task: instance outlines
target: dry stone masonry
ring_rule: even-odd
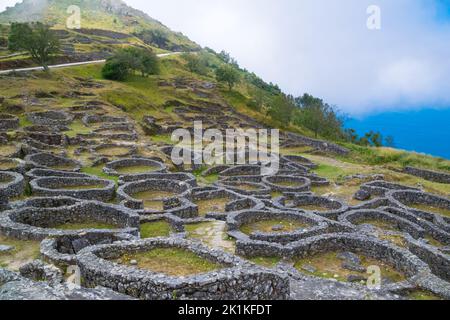
[[[331,155],[346,155],[348,150],[337,145],[288,133],[281,133],[282,148],[294,150],[292,155],[280,155],[278,173],[264,175],[260,161],[242,165],[175,165],[170,158],[174,146],[161,138],[180,128],[192,129],[191,120],[203,120],[205,127],[226,130],[230,123],[240,127],[263,128],[259,123],[236,112],[233,108],[203,101],[187,105],[180,101],[167,101],[165,107],[173,109],[173,118],[145,115],[140,119],[132,119],[121,109],[80,92],[76,104],[64,108],[52,107],[45,93],[37,94],[32,112],[20,115],[0,114],[0,142],[5,151],[0,157],[0,258],[17,259],[16,254],[27,255],[21,244],[39,253],[39,257],[26,255],[15,270],[8,262],[0,272],[0,299],[97,299],[101,300],[142,299],[150,300],[191,299],[411,299],[411,293],[422,291],[442,299],[450,299],[450,200],[448,196],[426,193],[420,185],[403,185],[377,174],[343,177],[356,183],[346,192],[349,198],[334,194],[333,190],[346,188],[317,174],[321,168],[298,148],[308,148],[312,160]],[[449,183],[448,174],[407,167],[404,173],[442,184]],[[181,256],[162,270],[156,270],[147,259],[167,258],[163,252]],[[367,287],[369,266],[366,261],[382,269],[379,287]],[[81,287],[73,286],[64,272],[78,269],[82,280]],[[207,270],[199,268],[186,275],[183,259],[209,266]],[[197,84],[193,92],[207,97],[214,84]],[[190,82],[166,80],[161,86],[192,88]],[[336,263],[336,274],[326,274],[319,266]],[[85,78],[79,87],[90,88],[104,85]],[[231,151],[226,157],[232,158],[241,153],[250,156],[248,149]],[[194,152],[191,160],[199,160],[201,155]],[[22,120],[30,121],[30,126],[21,127]]]

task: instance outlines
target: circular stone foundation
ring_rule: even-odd
[[[338,230],[324,219],[318,216],[312,214],[295,212],[271,211],[262,211],[247,210],[231,214],[227,218],[227,224],[230,236],[238,240],[242,253],[252,250],[252,245],[255,241],[269,244],[274,243],[285,245],[289,243],[313,236]],[[268,245],[268,251],[273,249]]]
[[[392,191],[387,194],[388,199],[394,203],[397,206],[416,215],[421,218],[433,222],[443,229],[447,232],[450,232],[450,199],[431,194],[418,191]]]
[[[35,153],[25,157],[26,165],[32,168],[43,168],[56,170],[63,171],[79,171],[81,168],[81,164],[74,160],[58,156],[48,153]]]
[[[78,203],[49,208],[45,207],[25,207],[8,211],[5,211],[0,214],[0,233],[9,237],[21,240],[36,240],[40,241],[48,237],[62,236],[67,235],[79,235],[84,232],[94,232],[110,234],[113,233],[129,233],[137,236],[139,231],[139,216],[130,210],[119,206],[109,205],[93,201],[83,201]]]
[[[147,213],[155,213],[164,211],[165,209],[172,208],[179,205],[178,198],[191,198],[191,188],[187,183],[178,181],[154,179],[135,182],[131,182],[119,187],[117,194],[118,199],[126,206],[130,208],[140,210],[144,209]]]
[[[19,159],[4,158],[0,158],[0,171],[10,171],[17,172],[23,174],[25,171],[25,163],[23,160]]]
[[[124,159],[111,162],[106,165],[103,170],[106,174],[115,176],[130,175],[143,174],[160,173],[165,172],[167,168],[164,164],[150,159],[140,158],[131,158],[129,159]]]
[[[136,153],[136,146],[134,145],[116,144],[104,144],[94,148],[94,152],[101,156],[108,157],[124,157],[131,156]]]
[[[30,184],[31,189],[34,195],[43,196],[66,196],[80,199],[91,200],[95,200],[107,202],[114,198],[115,186],[114,181],[91,178],[79,178],[57,177],[49,177],[47,178],[39,178],[31,181]]]
[[[8,199],[22,195],[24,191],[25,187],[25,182],[24,178],[21,174],[14,172],[0,172],[0,199]]]
[[[294,209],[301,210],[314,213],[330,219],[336,219],[338,215],[348,210],[348,206],[342,202],[337,200],[328,198],[311,195],[303,194],[295,194],[287,198],[281,199],[283,204],[283,200],[286,205],[286,200],[290,200],[291,204],[287,207],[290,209]]]
[[[272,191],[281,192],[305,192],[310,191],[311,185],[311,181],[308,179],[303,177],[289,176],[268,176],[262,178],[262,182],[271,188]]]
[[[397,216],[384,211],[378,210],[353,210],[345,213],[339,216],[338,220],[343,223],[348,223],[355,225],[369,224],[377,228],[387,230],[387,231],[402,232],[407,233],[416,239],[425,237],[425,230],[419,226],[406,219]]]
[[[289,295],[289,286],[287,278],[258,267],[249,264],[239,258],[220,251],[213,251],[200,244],[181,239],[171,239],[158,238],[152,239],[85,248],[77,257],[78,263],[81,270],[81,275],[88,287],[103,286],[139,299],[154,300],[189,299],[209,299],[213,300],[242,299],[286,299]],[[130,258],[137,261],[137,266],[130,265]]]
[[[221,180],[215,183],[218,186],[233,191],[242,195],[248,196],[259,197],[270,197],[271,193],[271,189],[267,186],[262,183],[253,182],[249,182],[246,177],[233,177],[236,179],[230,180]]]
[[[0,145],[0,156],[6,158],[15,158],[20,156],[20,146],[8,143],[9,144],[4,144]]]
[[[384,181],[374,181],[372,182],[366,183],[362,185],[361,185],[360,189],[367,192],[368,193],[372,196],[384,197],[389,192],[395,190],[402,190],[417,191],[421,191],[418,189],[398,184],[396,184]]]

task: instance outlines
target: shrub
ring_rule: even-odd
[[[124,81],[128,76],[130,72],[129,65],[124,61],[119,59],[111,58],[112,59],[108,59],[102,70],[102,74],[105,79],[113,80],[118,81]]]

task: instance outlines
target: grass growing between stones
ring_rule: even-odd
[[[285,181],[281,182],[278,182],[274,183],[275,185],[285,187],[297,187],[301,185],[301,183],[300,182],[290,181]]]
[[[67,171],[71,171],[75,169],[76,167],[74,165],[68,164],[62,164],[58,165],[53,165],[48,167],[54,170]]]
[[[40,252],[40,241],[22,241],[9,238],[0,235],[0,245],[14,246],[14,249],[8,252],[0,253],[0,267],[5,268],[9,270],[16,271],[23,265],[32,261],[39,258]]]
[[[87,185],[67,185],[59,186],[53,189],[64,190],[86,190],[97,189],[101,189],[105,188],[105,185],[101,184],[91,184]]]
[[[207,222],[196,224],[190,224],[185,226],[185,229],[188,234],[188,238],[202,241],[206,245],[211,248],[223,250],[230,253],[234,253],[236,245],[235,240],[229,237],[226,232],[226,226],[225,222],[221,221],[213,221],[211,222]]]
[[[130,266],[133,260],[137,261],[137,268],[144,269],[157,273],[161,273],[170,276],[190,276],[214,271],[222,268],[223,266],[217,263],[208,260],[199,256],[192,252],[183,249],[173,248],[157,248],[147,252],[125,255],[114,261],[118,263]]]
[[[440,248],[445,246],[444,244],[439,241],[435,239],[432,236],[428,235],[424,239],[428,241],[430,245]]]
[[[100,155],[107,156],[124,156],[128,154],[130,150],[128,149],[130,148],[122,147],[106,147],[108,148],[103,148],[97,149],[97,151]]]
[[[92,133],[92,130],[84,125],[80,120],[77,120],[70,124],[69,128],[70,130],[65,132],[65,136],[66,134],[69,138],[73,138],[75,137],[79,134],[88,134]]]
[[[251,262],[257,265],[262,266],[268,268],[272,268],[276,266],[281,260],[280,258],[276,257],[257,257],[253,258],[247,259]]]
[[[417,290],[410,292],[407,296],[408,299],[413,300],[429,301],[433,301],[444,300],[431,292],[423,290]]]
[[[390,241],[392,243],[400,247],[404,248],[408,248],[408,243],[404,236],[400,235],[387,234],[383,234],[378,236],[379,239],[384,240]]]
[[[195,203],[198,207],[199,214],[200,216],[204,216],[208,213],[212,212],[217,213],[224,213],[226,210],[226,206],[230,201],[231,199],[227,197],[223,197],[221,198],[216,198],[212,199],[200,200],[195,201]]]
[[[245,224],[239,229],[245,234],[250,235],[256,232],[269,233],[274,233],[285,232],[283,233],[292,232],[301,229],[305,229],[309,227],[309,225],[296,220],[288,219],[272,219],[268,220],[262,220]]]
[[[156,210],[160,211],[164,209],[163,199],[165,198],[169,198],[174,196],[174,192],[163,191],[151,190],[147,190],[149,191],[138,192],[133,194],[132,196],[134,199],[143,200],[145,209]]]
[[[140,225],[140,228],[141,238],[145,239],[149,238],[162,237],[167,237],[169,236],[171,232],[171,228],[169,223],[165,221],[157,221],[155,222],[151,222],[145,223]]]
[[[80,223],[66,223],[53,227],[53,229],[66,230],[84,230],[89,229],[106,230],[117,229],[118,227],[114,225],[105,223],[97,222],[82,222]]]
[[[369,224],[377,228],[384,230],[396,231],[400,231],[400,229],[394,223],[386,221],[379,219],[365,219],[360,221],[356,224],[360,225],[365,224]]]
[[[17,147],[14,145],[3,145],[1,146],[0,147],[0,155],[4,157],[7,157],[13,154],[17,151]]]
[[[87,174],[96,176],[102,179],[111,180],[115,182],[117,185],[119,178],[120,177],[111,176],[104,173],[102,169],[103,169],[103,166],[97,166],[95,167],[85,167],[81,169],[81,172]]]
[[[421,204],[412,204],[407,206],[419,210],[427,212],[435,213],[436,214],[447,217],[450,217],[450,209],[448,209],[437,207],[431,205]]]
[[[351,271],[343,268],[342,265],[343,261],[338,257],[339,252],[326,252],[328,253],[323,253],[313,256],[301,259],[295,262],[294,267],[301,272],[314,276],[331,279],[335,279],[342,282],[346,282],[349,275],[364,275],[368,277],[370,276],[368,274]],[[370,266],[378,266],[381,270],[381,277],[395,283],[403,281],[406,279],[404,275],[385,263],[375,259],[360,255],[361,262],[361,266],[367,269]],[[311,266],[315,268],[316,272],[309,272],[304,269],[305,266]]]
[[[8,160],[4,159],[6,160],[1,160],[0,165],[0,170],[6,171],[11,170],[15,168],[16,168],[17,164],[16,162]]]
[[[14,178],[8,177],[4,177],[0,178],[0,185],[6,184],[10,183],[13,179]]]
[[[312,204],[302,204],[295,207],[297,207],[297,208],[308,211],[326,212],[332,210],[328,208],[323,206]]]
[[[242,183],[244,184],[239,184],[234,187],[238,189],[240,190],[247,191],[256,191],[260,189],[260,187],[258,186]]]
[[[126,175],[127,174],[135,174],[151,172],[158,170],[158,167],[154,166],[150,166],[143,165],[139,166],[135,166],[121,167],[116,169],[116,171],[120,174]]]

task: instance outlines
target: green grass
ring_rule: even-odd
[[[154,135],[156,136],[152,136],[151,139],[154,142],[159,143],[163,143],[171,145],[173,145],[176,143],[171,140],[171,136],[169,135]]]
[[[255,232],[271,233],[286,232],[291,232],[299,229],[303,229],[309,226],[301,222],[295,220],[285,219],[270,219],[268,220],[262,220],[250,223],[244,224],[240,229],[242,232],[249,235]],[[284,228],[280,231],[275,231],[271,229],[275,226],[281,226]]]
[[[148,238],[163,237],[167,237],[170,235],[171,229],[170,224],[165,221],[158,221],[156,222],[152,222],[141,224],[140,228],[141,238],[145,239]]]
[[[117,226],[115,226],[111,224],[102,223],[98,222],[85,222],[81,223],[67,223],[59,225],[53,227],[53,229],[66,230],[85,230],[89,229],[102,230],[110,230],[117,229]]]
[[[281,260],[281,258],[275,257],[257,257],[248,259],[250,261],[256,264],[264,267],[271,268],[275,267]]]
[[[412,300],[428,301],[432,301],[443,300],[443,299],[436,295],[431,292],[423,290],[417,290],[410,293],[409,293],[407,297]]]
[[[87,134],[92,133],[92,130],[84,125],[81,121],[77,120],[78,121],[74,121],[69,127],[70,130],[65,132],[64,132],[68,137],[73,138],[77,136],[79,134]]]
[[[121,264],[129,265],[132,260],[137,261],[137,268],[146,269],[158,273],[162,273],[171,276],[190,276],[209,272],[223,268],[220,264],[210,261],[199,256],[192,252],[183,249],[173,248],[158,248],[145,252],[125,255],[115,261]]]
[[[401,169],[407,166],[419,167],[422,168],[447,172],[450,172],[450,161],[442,158],[439,158],[417,153],[388,148],[379,148],[365,147],[349,144],[341,144],[351,151],[349,155],[340,158],[347,161],[360,164],[377,165],[389,165]]]
[[[16,271],[23,265],[36,259],[40,256],[40,241],[22,241],[9,238],[0,235],[0,244],[5,245],[13,246],[15,248],[13,250],[5,253],[0,253],[0,266],[7,269],[11,270]]]
[[[87,174],[96,176],[102,179],[112,180],[113,181],[117,184],[119,179],[119,177],[111,176],[103,172],[103,166],[101,165],[102,166],[90,167],[85,167],[81,169],[81,172]]]

